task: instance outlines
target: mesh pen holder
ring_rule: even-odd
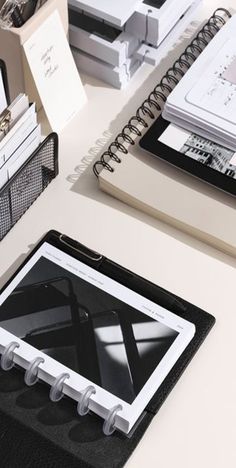
[[[0,239],[1,241],[4,237],[27,210],[44,190],[55,177],[58,173],[58,137],[56,133],[50,133],[24,164],[0,191]]]

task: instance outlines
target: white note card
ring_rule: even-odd
[[[58,11],[56,10],[43,23],[24,44],[24,51],[43,105],[47,118],[53,131],[60,132],[84,105],[86,101],[86,97],[80,77],[72,56]]]

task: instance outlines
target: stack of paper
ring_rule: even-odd
[[[215,37],[170,95],[167,101],[163,115],[165,119],[214,142],[236,152],[236,16],[234,15]]]
[[[179,0],[176,7],[176,0],[121,0],[115,3],[108,0],[69,0],[70,43],[78,69],[105,81],[118,88],[124,87],[130,80],[133,75],[145,61],[155,65],[162,59],[165,53],[179,37],[188,24],[201,0]]]
[[[35,104],[29,104],[28,97],[24,94],[20,94],[12,103],[11,105],[0,114],[1,127],[0,136],[0,189],[3,187],[28,159],[39,145],[41,140],[41,130],[40,126],[37,122],[37,117],[35,108]]]

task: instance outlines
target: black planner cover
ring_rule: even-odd
[[[215,321],[214,317],[191,304],[171,294],[159,287],[137,276],[108,260],[104,260],[102,269],[103,273],[114,277],[127,286],[163,306],[168,303],[168,308],[182,317],[194,323],[196,327],[196,332],[194,337],[172,369],[148,405],[145,412],[132,436],[128,437],[116,431],[112,436],[106,437],[102,431],[102,420],[92,413],[80,418],[76,412],[76,402],[65,397],[58,403],[52,403],[49,399],[49,389],[47,385],[40,383],[31,388],[25,386],[21,369],[14,369],[8,372],[0,371],[0,450],[1,466],[9,468],[118,468],[124,465],[142,437],[152,419],[156,414],[209,332]],[[178,303],[182,305],[181,309],[176,310]]]

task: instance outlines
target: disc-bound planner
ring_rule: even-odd
[[[230,21],[234,20],[226,9],[218,9],[214,13],[181,55],[171,67],[137,110],[136,114],[130,119],[115,139],[94,166],[94,172],[98,179],[100,188],[108,193],[130,205],[179,228],[203,241],[232,255],[236,255],[236,240],[234,227],[236,220],[234,199],[228,195],[216,190],[178,170],[162,163],[139,148],[139,142],[144,137],[148,140],[148,133],[152,126],[158,128],[160,116],[168,97],[177,86],[188,71],[201,54],[220,33],[224,36],[223,31]],[[166,135],[165,144],[176,148],[174,138],[179,135],[175,131],[172,138],[169,131]],[[147,150],[156,156],[155,145],[155,132],[152,134],[152,145],[153,151]],[[165,160],[164,148],[159,158]],[[163,148],[164,144],[160,145],[157,136],[156,141],[158,147]],[[201,179],[209,182],[211,175]],[[229,71],[232,77],[234,70],[232,65]],[[218,187],[227,186],[227,182],[218,186]],[[225,155],[229,157],[227,150]],[[196,151],[194,147],[192,154]],[[232,186],[233,181],[229,181]]]
[[[30,467],[77,467],[115,468],[123,466],[153,418],[215,323],[214,317],[206,312],[136,275],[72,239],[55,231],[50,231],[40,242],[5,286],[0,295],[0,426],[1,430],[0,455],[4,466],[15,467],[13,460],[17,452],[17,468]],[[10,451],[6,449],[13,438],[16,442]]]

